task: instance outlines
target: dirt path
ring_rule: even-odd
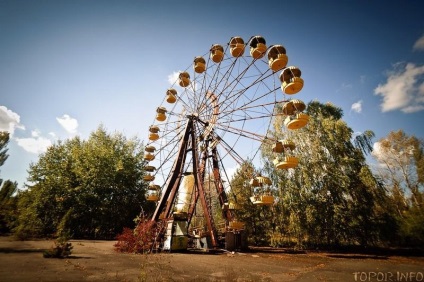
[[[43,258],[43,251],[53,245],[53,241],[16,241],[7,237],[0,237],[0,281],[116,281],[424,281],[424,255],[412,257],[402,256],[322,253],[315,252],[288,253],[283,250],[270,252],[262,251],[243,253],[221,253],[217,254],[197,253],[181,253],[144,255],[124,254],[116,253],[113,248],[114,241],[87,241],[79,240],[71,241],[74,248],[71,257],[64,259],[49,259]]]

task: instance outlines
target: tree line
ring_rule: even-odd
[[[273,162],[275,155],[270,144],[262,146],[263,168],[255,168],[250,162],[246,162],[236,173],[232,181],[233,200],[243,206],[238,212],[238,218],[245,222],[251,243],[260,245],[307,247],[355,245],[368,246],[424,246],[424,193],[423,189],[424,171],[423,141],[413,136],[408,136],[401,130],[392,132],[386,137],[378,141],[378,150],[373,150],[374,133],[369,130],[355,137],[353,130],[342,120],[343,114],[341,109],[331,104],[324,104],[314,101],[308,104],[307,113],[310,117],[308,126],[295,132],[282,131],[283,121],[281,116],[275,117],[273,130],[268,133],[275,140],[289,139],[297,145],[295,153],[299,160],[299,165],[294,169],[285,170],[277,169]],[[261,174],[271,177],[274,184],[270,191],[277,201],[270,207],[257,207],[249,201],[253,188],[249,186],[248,179]],[[370,154],[374,160],[371,165],[367,159]]]
[[[30,164],[28,171],[28,182],[25,189],[17,192],[17,183],[5,182],[0,191],[1,215],[1,233],[12,232],[19,238],[54,236],[70,236],[76,238],[114,239],[116,235],[126,227],[134,227],[134,220],[141,210],[148,210],[153,208],[145,199],[145,194],[147,187],[143,180],[144,168],[143,156],[144,150],[141,142],[135,138],[128,139],[119,133],[109,133],[100,125],[86,140],[82,140],[78,137],[58,142],[50,147],[46,152],[40,155],[38,161]],[[3,144],[8,144],[8,134],[2,134]],[[2,158],[7,158],[6,150],[2,149]]]
[[[295,169],[283,170],[275,168],[273,161],[275,157],[271,144],[265,143],[260,147],[263,167],[257,168],[248,160],[239,168],[230,183],[232,190],[228,198],[242,208],[237,211],[237,219],[245,223],[249,244],[304,248],[326,246],[360,245],[365,246],[401,246],[424,247],[424,241],[424,160],[423,141],[400,130],[392,132],[377,142],[373,151],[374,133],[369,130],[357,136],[343,120],[343,111],[335,105],[311,101],[306,111],[310,118],[309,125],[294,132],[283,131],[283,116],[275,116],[273,127],[268,134],[273,140],[289,139],[296,144],[296,155],[299,159],[299,164]],[[145,200],[147,185],[142,179],[144,174],[143,145],[137,138],[128,139],[120,133],[109,133],[100,125],[85,141],[77,137],[56,143],[40,156],[37,162],[29,164],[27,188],[20,191],[16,182],[0,180],[0,234],[12,233],[21,238],[55,236],[65,234],[78,238],[114,239],[125,227],[133,228],[140,213],[149,214],[154,210],[154,204]],[[273,183],[269,190],[276,202],[271,206],[255,206],[250,200],[253,190],[249,183],[250,179],[261,174],[269,176]],[[7,160],[8,132],[0,132],[0,167]]]

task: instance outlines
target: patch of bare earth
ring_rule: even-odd
[[[237,253],[220,252],[212,253],[198,252],[149,254],[151,255],[117,253],[114,249],[114,241],[96,241],[72,240],[73,252],[71,256],[65,259],[43,258],[43,251],[53,246],[53,241],[45,240],[17,241],[10,237],[0,237],[0,281],[139,281],[396,281],[395,278],[404,277],[402,281],[419,281],[420,275],[424,275],[424,256],[398,256],[363,254],[310,252],[290,252],[286,250],[254,249],[246,253]],[[410,274],[415,275],[416,279],[412,280]]]

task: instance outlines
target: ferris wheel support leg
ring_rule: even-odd
[[[186,125],[185,132],[180,144],[179,151],[177,155],[177,160],[174,164],[172,170],[172,175],[168,178],[166,183],[160,200],[152,217],[152,221],[157,222],[161,213],[164,213],[165,218],[168,218],[176,196],[179,185],[180,185],[183,166],[186,156],[186,150],[188,141],[190,134],[190,119]]]
[[[221,176],[219,170],[218,156],[216,147],[214,147],[212,151],[212,157],[213,173],[216,185],[216,188],[218,195],[221,208],[224,204],[228,202],[228,199],[223,186]],[[224,218],[228,221],[230,221],[233,217],[230,211],[231,210],[223,210],[223,214]]]
[[[192,197],[192,201],[191,201],[189,210],[188,211],[188,226],[190,226],[191,221],[196,209],[196,206],[199,199],[199,191],[198,189],[194,189],[194,197]],[[203,151],[202,154],[201,163],[199,164],[198,173],[199,174],[201,179],[205,179],[205,170],[207,159],[208,156],[207,151]]]
[[[206,198],[206,194],[204,188],[204,179],[201,167],[200,167],[198,162],[199,160],[197,150],[193,149],[193,172],[195,175],[195,186],[198,191],[198,193],[202,206],[207,225],[208,231],[210,235],[213,248],[218,248],[218,242],[216,229],[213,218],[212,213],[209,207],[208,201]],[[193,129],[191,136],[192,140],[192,148],[197,148],[195,133]]]

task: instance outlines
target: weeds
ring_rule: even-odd
[[[70,256],[73,248],[72,243],[69,242],[69,236],[65,235],[60,235],[54,242],[54,246],[51,248],[43,252],[43,257],[46,258],[65,258]]]

